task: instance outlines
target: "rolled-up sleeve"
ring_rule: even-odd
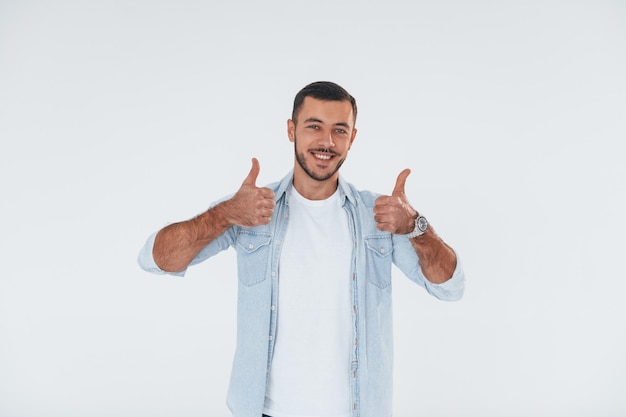
[[[148,272],[161,275],[167,274],[177,276],[185,276],[186,269],[182,271],[178,272],[171,272],[165,271],[158,267],[158,266],[154,260],[153,253],[154,242],[158,231],[150,235],[140,252],[137,259],[139,264],[142,269]]]
[[[424,277],[425,288],[428,293],[439,299],[449,301],[457,301],[463,297],[465,286],[465,277],[458,254],[456,257],[456,267],[451,278],[440,284],[436,284],[429,281]]]
[[[465,275],[458,255],[455,251],[456,261],[456,267],[450,279],[440,284],[436,284],[429,281],[424,275],[420,264],[418,255],[406,236],[400,235],[394,235],[394,262],[398,267],[407,277],[421,286],[430,294],[439,299],[447,301],[457,301],[463,297],[465,285]]]

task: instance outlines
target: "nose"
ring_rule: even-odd
[[[323,131],[321,132],[321,136],[319,140],[319,144],[324,147],[327,148],[331,148],[335,146],[335,144],[334,139],[332,134],[332,130],[328,131]]]

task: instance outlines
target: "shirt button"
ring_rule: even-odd
[[[380,249],[381,253],[385,253],[385,249],[383,248]]]
[[[271,276],[274,277],[276,276],[276,272],[274,271],[272,271]]]
[[[249,244],[248,247],[251,251],[254,247],[254,245],[253,244]]]
[[[273,312],[276,308],[276,306],[272,305],[271,308],[271,309]]]
[[[273,336],[270,335],[269,338],[270,341],[273,340]]]

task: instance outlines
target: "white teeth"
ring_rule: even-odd
[[[330,155],[318,154],[314,154],[316,158],[324,160],[328,160],[332,157]]]

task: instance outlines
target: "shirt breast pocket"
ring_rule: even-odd
[[[246,286],[252,286],[261,282],[267,278],[267,266],[271,255],[270,251],[271,247],[270,243],[272,238],[271,234],[247,229],[241,229],[238,235],[236,243],[238,272],[239,281]]]
[[[391,235],[373,235],[364,237],[366,248],[366,262],[367,274],[369,282],[380,288],[387,288],[391,283],[391,271],[393,246]]]

